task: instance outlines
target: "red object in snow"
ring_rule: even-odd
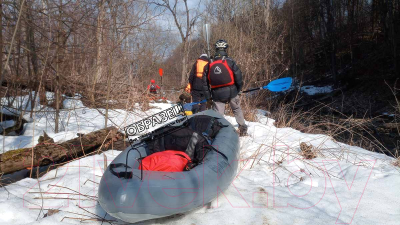
[[[141,164],[138,169],[140,170],[143,165],[143,170],[154,171],[161,171],[176,172],[183,171],[186,165],[191,161],[189,156],[185,153],[181,151],[167,150],[166,151],[158,152],[146,157],[143,159]]]

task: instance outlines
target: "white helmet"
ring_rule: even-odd
[[[224,50],[228,48],[229,47],[227,42],[224,40],[221,39],[217,41],[215,45],[215,48],[218,49],[222,49]]]

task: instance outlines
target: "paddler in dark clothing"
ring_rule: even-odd
[[[229,57],[226,51],[228,44],[225,40],[218,40],[215,45],[216,53],[213,61],[205,68],[204,75],[206,75],[209,86],[210,86],[212,99],[214,101],[213,108],[222,115],[224,115],[225,105],[228,102],[233,112],[236,120],[239,125],[239,132],[241,136],[247,135],[247,126],[244,119],[243,113],[240,106],[240,99],[238,95],[243,86],[243,79],[241,71],[233,59]]]
[[[196,61],[192,67],[188,81],[190,82],[186,88],[186,91],[191,93],[193,102],[199,102],[203,100],[208,99],[210,98],[210,94],[207,83],[207,78],[204,74],[204,70],[207,65],[208,65],[209,61],[207,54],[202,54]],[[206,102],[196,105],[194,105],[192,109],[193,113],[201,112],[202,111],[206,110],[206,106],[207,106]]]

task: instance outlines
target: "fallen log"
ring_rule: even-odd
[[[98,149],[98,147],[106,147],[112,142],[123,136],[115,127],[110,127],[89,133],[68,141],[59,144],[49,143],[41,143],[32,148],[25,148],[9,151],[0,155],[0,174],[2,173],[6,174],[29,168],[38,166],[42,166],[74,159],[92,152]]]

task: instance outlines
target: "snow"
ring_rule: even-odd
[[[386,112],[382,113],[382,115],[390,117],[395,117],[395,114],[390,114]]]
[[[15,125],[15,121],[11,120],[7,120],[7,121],[0,122],[0,131],[4,131],[2,130],[10,127],[11,127]]]
[[[23,116],[29,123],[24,124],[24,132],[23,136],[8,136],[4,137],[0,134],[0,153],[17,148],[28,148],[37,144],[39,136],[43,135],[43,131],[44,131],[57,142],[61,142],[72,139],[77,137],[76,133],[89,133],[104,128],[105,122],[104,113],[105,115],[105,109],[92,109],[84,107],[79,95],[72,98],[65,99],[63,102],[64,109],[60,110],[60,120],[59,124],[60,132],[55,134],[54,130],[55,124],[54,109],[40,105],[36,106],[36,111],[33,116],[34,118],[34,123],[30,118],[30,112],[25,112]],[[149,105],[155,107],[145,112],[141,111],[139,106],[137,110],[132,112],[128,112],[124,110],[110,110],[108,125],[112,125],[122,129],[132,123],[145,118],[155,113],[168,108],[172,106],[169,104],[165,104],[155,103]],[[23,100],[29,98],[29,96],[17,97],[21,102],[20,106],[24,107],[28,105],[30,111],[30,102]],[[22,111],[16,110],[13,112],[19,113]],[[2,98],[2,102],[6,102],[5,98]],[[5,144],[3,147],[3,138]]]
[[[2,107],[3,105],[2,111],[3,113],[12,115],[19,114],[19,112],[24,111],[29,111],[33,108],[32,107],[31,101],[28,94],[24,96],[18,96],[14,98],[16,99],[9,97],[11,98],[4,97],[0,100]],[[37,95],[36,97],[35,104],[35,108],[33,109],[38,109],[39,101],[39,95]],[[32,98],[34,97],[35,93],[36,92],[32,92]]]
[[[240,138],[241,154],[240,168],[237,177],[228,189],[215,200],[203,207],[184,214],[142,222],[137,224],[322,224],[350,223],[356,224],[398,224],[400,220],[400,168],[393,165],[394,158],[337,142],[328,136],[302,133],[291,128],[278,128],[274,126],[274,120],[266,116],[269,112],[258,110],[258,122],[246,122],[249,126],[249,136]],[[96,201],[97,187],[104,170],[104,160],[109,164],[121,151],[111,150],[97,155],[92,155],[70,163],[49,172],[38,181],[32,178],[27,178],[0,188],[0,224],[58,225],[69,224],[81,224],[81,221],[73,218],[83,218],[85,224],[110,224],[100,220],[104,217],[108,220],[114,220],[113,224],[127,224],[106,214]],[[5,146],[0,152],[20,147],[31,147],[44,130],[57,142],[64,141],[76,137],[76,133],[90,132],[104,127],[103,109],[87,109],[78,98],[66,99],[63,104],[67,109],[61,111],[61,126],[63,130],[55,135],[54,130],[54,119],[49,115],[34,114],[35,122],[26,124],[24,136],[14,137],[1,137],[0,144],[5,140]],[[110,122],[120,128],[160,111],[169,108],[171,104],[156,103],[150,105],[156,108],[143,112],[139,110],[132,112],[121,110],[110,111]],[[318,157],[312,160],[301,159],[300,142],[314,145],[318,150]],[[49,209],[57,209],[61,211],[50,216],[44,217]],[[233,117],[225,116],[234,126],[238,126]]]
[[[81,100],[74,98],[70,99],[66,99],[63,101],[63,105],[64,109],[70,109],[83,108],[84,106]]]
[[[333,86],[329,86],[317,87],[312,85],[308,85],[306,86],[302,86],[301,88],[301,92],[304,92],[309,95],[313,95],[320,94],[329,93],[333,91]]]

